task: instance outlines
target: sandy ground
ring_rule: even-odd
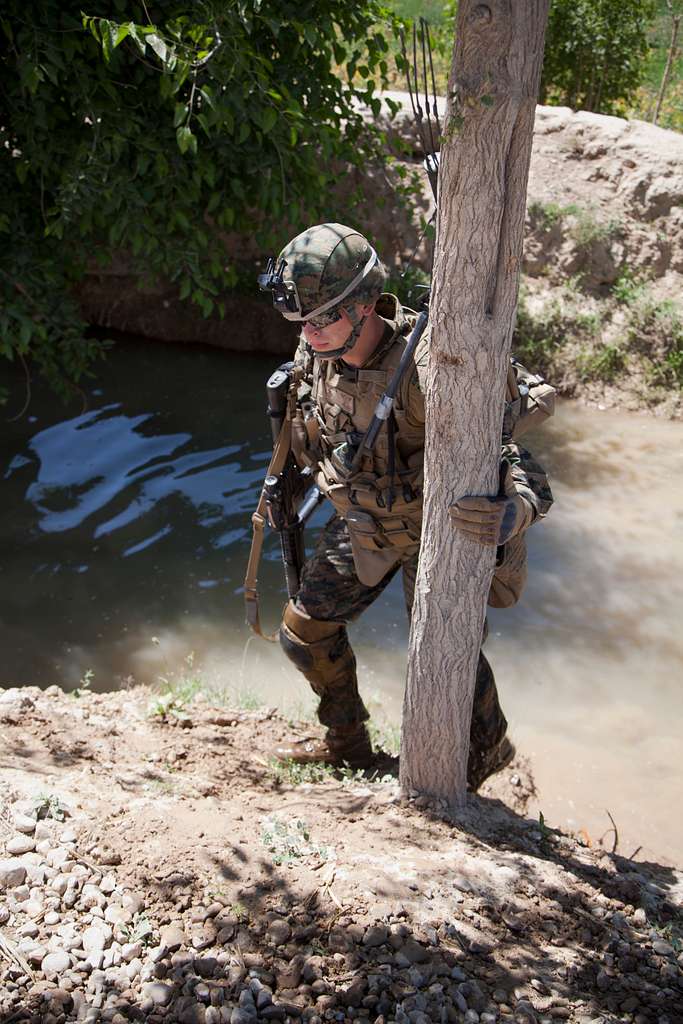
[[[374,775],[325,774],[306,782],[273,767],[269,751],[293,726],[271,710],[231,711],[197,700],[162,717],[157,697],[143,689],[75,697],[55,688],[0,691],[0,1023],[13,1021],[134,1020],[253,1024],[258,1020],[373,1021],[397,1024],[592,1021],[674,1024],[683,1020],[683,875],[669,868],[629,861],[524,817],[534,784],[524,763],[513,764],[458,813],[401,795],[388,757]]]

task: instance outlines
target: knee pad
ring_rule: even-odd
[[[279,641],[284,652],[297,668],[310,678],[313,673],[316,677],[313,681],[317,682],[319,676],[334,678],[338,675],[340,666],[335,664],[340,661],[355,669],[355,660],[349,644],[345,626],[342,622],[316,620],[296,608],[295,602],[291,601],[286,606],[279,632]]]

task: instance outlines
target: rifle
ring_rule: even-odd
[[[304,531],[306,523],[324,496],[313,482],[310,469],[299,470],[291,450],[291,422],[296,401],[295,385],[297,381],[293,361],[280,366],[269,378],[266,385],[268,401],[267,413],[270,421],[274,450],[266,475],[257,509],[252,517],[253,529],[252,547],[245,581],[245,597],[247,621],[253,631],[271,641],[277,640],[277,633],[266,637],[260,628],[256,571],[259,563],[265,522],[279,534],[288,598],[294,598],[299,589],[301,572],[305,558]]]
[[[303,539],[305,524],[323,497],[317,486],[312,483],[310,468],[299,469],[290,450],[283,468],[279,474],[266,475],[263,488],[269,525],[279,533],[288,597],[293,598],[298,591],[305,554]],[[268,380],[266,386],[268,401],[267,413],[270,419],[273,444],[277,444],[286,414],[293,362],[281,365]]]

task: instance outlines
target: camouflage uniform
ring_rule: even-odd
[[[349,460],[401,358],[415,314],[403,310],[395,296],[379,294],[385,273],[368,241],[344,225],[330,224],[313,227],[292,241],[279,258],[289,278],[273,281],[276,304],[284,316],[323,328],[329,311],[341,306],[354,329],[344,345],[330,354],[311,351],[303,336],[294,360],[302,371],[298,410],[292,425],[293,451],[299,465],[309,467],[318,486],[335,508],[303,570],[299,593],[286,607],[279,635],[283,650],[307,678],[320,700],[317,716],[328,729],[324,756],[357,755],[360,765],[370,749],[364,723],[369,716],[358,691],[355,660],[345,627],[368,607],[401,569],[409,617],[411,613],[421,532],[425,410],[428,340],[425,334],[401,380],[392,411],[371,453],[364,453],[359,466]],[[489,603],[500,607],[517,599],[505,579],[505,565],[525,566],[523,530],[550,507],[552,498],[544,472],[526,451],[507,438],[502,450],[506,505],[515,505],[519,518],[501,569],[498,589],[490,594]],[[476,777],[484,755],[502,742],[508,725],[499,705],[493,672],[480,651],[474,700],[468,780]],[[376,302],[374,310],[385,322],[384,335],[362,367],[352,367],[342,357],[356,341],[364,324],[363,307]],[[489,544],[500,534],[485,522]],[[483,497],[485,521],[489,499]],[[479,778],[497,769],[488,767]]]

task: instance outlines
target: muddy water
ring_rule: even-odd
[[[250,638],[243,622],[241,586],[249,539],[249,520],[269,456],[262,386],[274,360],[206,350],[153,346],[120,342],[82,403],[64,408],[46,395],[36,395],[27,416],[4,425],[0,449],[2,500],[0,515],[0,686],[58,682],[72,689],[89,673],[92,687],[104,690],[165,677],[199,679],[204,687],[223,686],[245,702],[257,697],[299,714],[312,706],[308,688],[275,647]],[[530,533],[530,582],[520,607],[491,614],[488,648],[516,744],[531,758],[540,795],[538,806],[548,823],[580,828],[612,849],[610,813],[619,830],[619,853],[683,864],[683,819],[680,814],[683,634],[683,429],[680,425],[566,405],[530,444],[550,470],[557,503],[548,519]],[[364,693],[379,717],[398,723],[408,634],[400,587],[397,581],[352,630]],[[264,619],[274,626],[283,598],[276,543],[267,543],[261,574]],[[7,415],[20,408],[24,396],[16,380]]]

